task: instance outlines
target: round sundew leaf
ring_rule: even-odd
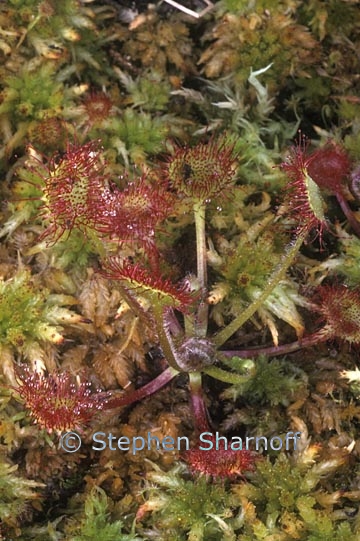
[[[41,163],[41,170],[44,177],[43,217],[50,222],[42,237],[53,237],[56,241],[66,232],[70,233],[75,228],[84,231],[96,228],[98,215],[97,206],[101,195],[110,180],[101,159],[101,150],[99,141],[91,141],[83,145],[68,144],[66,151],[62,156],[54,154],[45,167]]]
[[[102,410],[107,401],[106,393],[97,392],[92,393],[89,382],[77,383],[73,377],[67,372],[50,374],[46,376],[36,372],[31,372],[27,366],[22,366],[17,369],[16,376],[20,384],[14,389],[24,402],[34,420],[43,428],[50,432],[68,430],[79,428],[90,421],[96,413]]]
[[[254,471],[256,460],[260,457],[255,453],[246,449],[239,449],[239,441],[233,446],[232,439],[230,439],[228,444],[224,448],[223,437],[216,436],[220,442],[220,446],[212,433],[203,433],[205,445],[184,452],[183,457],[189,465],[192,472],[208,475],[217,478],[228,478],[232,479],[242,475],[247,471]],[[240,441],[241,438],[234,438]],[[208,440],[205,436],[209,436]]]
[[[360,344],[360,288],[350,289],[343,285],[334,285],[332,286],[320,286],[318,290],[318,295],[320,299],[319,306],[319,310],[323,317],[326,324],[322,332],[326,334],[329,338],[336,338],[351,343]]]
[[[350,159],[346,151],[339,145],[333,141],[329,141],[326,145],[314,151],[309,157],[308,172],[317,185],[336,194],[342,193],[346,185],[346,180],[350,173],[351,165]]]
[[[227,136],[223,136],[216,140],[213,138],[207,143],[200,143],[193,147],[189,147],[177,148],[174,155],[169,161],[167,172],[168,179],[172,188],[176,191],[197,201],[206,202],[216,196],[220,196],[233,185],[236,174],[236,165],[237,156],[234,143]]]
[[[298,142],[292,149],[291,153],[285,162],[281,164],[281,168],[285,171],[288,176],[290,181],[286,187],[286,199],[290,215],[298,222],[297,230],[301,231],[314,229],[318,229],[320,235],[326,224],[325,210],[326,206],[319,187],[309,173],[308,168],[312,158],[306,156],[306,140],[300,137]]]

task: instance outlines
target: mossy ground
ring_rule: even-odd
[[[83,444],[79,452],[67,453],[59,447],[59,436],[35,425],[12,388],[17,385],[15,366],[21,362],[44,374],[62,369],[104,391],[133,391],[157,377],[165,369],[154,326],[144,325],[126,303],[118,286],[97,272],[104,245],[84,224],[70,233],[70,223],[61,222],[62,232],[52,228],[44,187],[72,144],[82,146],[94,140],[99,171],[122,191],[146,170],[153,181],[160,181],[159,163],[182,147],[227,134],[237,152],[237,186],[231,194],[207,203],[207,257],[209,265],[210,333],[216,333],[260,294],[291,239],[292,222],[279,212],[287,179],[278,166],[285,158],[300,128],[315,149],[332,138],[349,154],[353,172],[344,194],[357,220],[359,216],[360,108],[360,6],[358,0],[264,1],[221,0],[201,19],[194,18],[165,3],[63,0],[8,0],[0,3],[0,192],[0,365],[1,369],[0,426],[0,540],[113,541],[224,541],[353,541],[360,538],[360,445],[357,440],[360,418],[359,346],[336,340],[273,357],[264,354],[249,362],[236,356],[223,361],[229,371],[245,378],[234,385],[204,376],[204,391],[214,430],[228,436],[286,437],[287,431],[302,432],[296,450],[262,450],[253,470],[226,480],[193,475],[182,452],[151,449],[139,452],[93,449],[92,434],[98,430],[116,437],[187,437],[195,445],[193,417],[187,379],[181,375],[156,394],[129,406],[101,413],[81,433]],[[229,350],[241,350],[290,343],[317,330],[320,316],[313,308],[312,292],[322,283],[359,288],[359,241],[331,194],[324,194],[329,227],[321,237],[310,235],[285,277],[263,305],[226,344]],[[156,243],[162,255],[161,270],[173,282],[196,271],[196,251],[192,218],[187,201],[178,197],[174,214],[157,234]],[[105,250],[137,259],[149,244],[123,244],[108,238]],[[203,2],[185,4],[199,11]],[[185,183],[193,171],[182,169]],[[144,313],[150,309],[144,298]]]

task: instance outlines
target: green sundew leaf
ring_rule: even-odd
[[[309,204],[312,211],[317,219],[321,222],[325,222],[326,218],[324,212],[325,206],[326,206],[321,194],[320,190],[318,186],[306,171],[304,171],[304,181],[306,186]]]

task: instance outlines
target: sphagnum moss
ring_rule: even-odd
[[[245,6],[243,2],[220,2],[198,22],[169,4],[124,9],[120,2],[11,2],[0,6],[1,103],[0,108],[2,192],[0,273],[3,278],[2,368],[5,384],[15,386],[13,361],[27,362],[30,379],[46,389],[52,409],[42,411],[49,431],[62,410],[76,424],[102,407],[100,423],[81,427],[83,445],[80,454],[71,458],[55,446],[56,437],[28,422],[21,403],[10,398],[8,388],[0,401],[4,417],[0,430],[9,469],[4,472],[6,503],[1,509],[1,534],[4,538],[69,539],[119,536],[125,539],[240,540],[269,538],[310,540],[353,539],[358,535],[356,456],[357,390],[356,383],[358,256],[357,238],[358,102],[356,45],[359,39],[355,5],[337,0],[328,5],[266,1]],[[284,438],[289,429],[302,432],[299,448],[291,452],[264,451],[265,459],[255,460],[243,450],[206,461],[195,443],[199,431]],[[153,449],[133,457],[130,451],[95,451],[90,444],[94,429],[121,436],[188,436],[201,474],[191,474],[184,454]],[[307,148],[287,149],[299,126],[315,139]],[[171,164],[181,157],[176,179],[171,178]],[[26,484],[36,475],[46,486]],[[85,410],[77,409],[76,400],[86,402]],[[18,283],[25,267],[26,281]]]

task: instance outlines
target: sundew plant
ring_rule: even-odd
[[[0,485],[0,539],[219,541],[285,540],[315,541],[356,539],[360,535],[358,446],[356,436],[359,417],[360,373],[357,360],[360,342],[359,98],[356,60],[347,60],[360,41],[354,2],[306,3],[274,2],[164,2],[149,6],[114,2],[10,2],[0,7],[1,98],[0,106],[2,197],[0,232],[0,350],[1,354]],[[119,443],[136,438],[156,443],[137,452]],[[231,440],[263,442],[250,448],[222,443]],[[204,451],[198,438],[205,432],[214,447]],[[102,434],[109,445],[94,447],[94,433]],[[191,448],[175,445],[183,437]],[[155,442],[174,442],[169,448]]]

